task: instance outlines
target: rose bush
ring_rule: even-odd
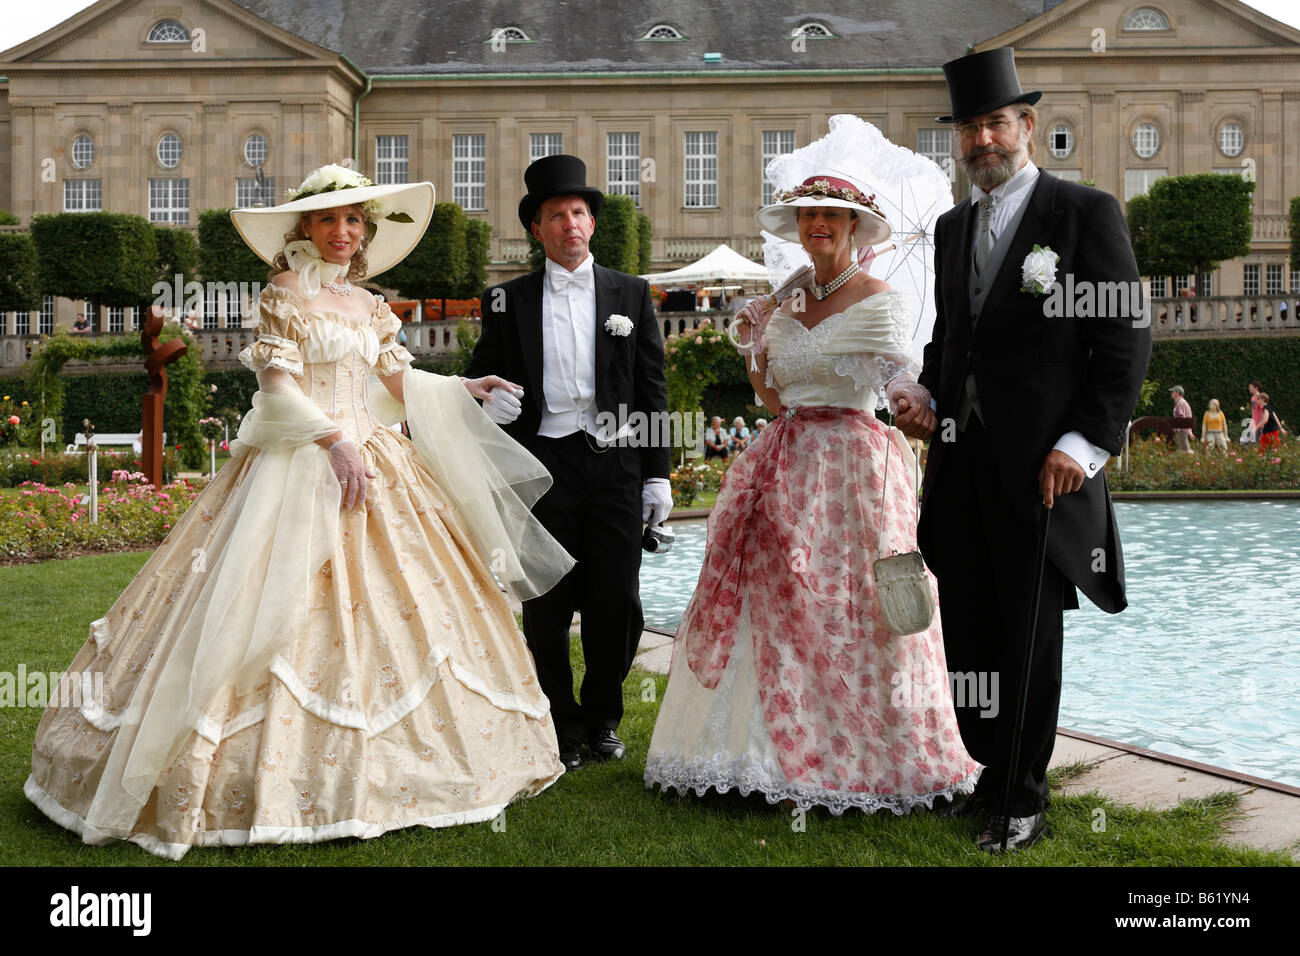
[[[156,491],[144,481],[144,475],[123,470],[113,471],[112,480],[101,484],[98,499],[98,523],[89,522],[88,498],[71,482],[56,487],[33,481],[24,482],[16,491],[0,495],[0,560],[11,561],[41,560],[59,557],[71,551],[110,550],[160,543],[206,484],[181,480]]]

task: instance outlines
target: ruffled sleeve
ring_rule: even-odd
[[[241,363],[254,372],[260,372],[268,368],[279,368],[295,376],[302,376],[303,366],[299,345],[307,338],[307,328],[303,316],[301,299],[296,292],[288,288],[272,284],[264,287],[259,298],[260,321],[256,332],[257,338],[253,345],[242,350],[239,356]]]
[[[401,322],[386,302],[381,302],[373,318],[373,328],[380,342],[379,352],[375,367],[378,374],[386,376],[409,368],[414,359],[410,352],[400,344],[399,337]]]
[[[911,354],[913,316],[906,295],[895,290],[871,296],[850,307],[848,319],[826,347],[826,354],[842,356],[838,361],[837,373],[852,375],[859,387],[879,387],[872,379],[878,378],[880,386],[900,375],[916,376],[921,366]],[[874,367],[874,374],[862,374],[867,358]],[[858,356],[857,361],[844,361],[850,356]]]

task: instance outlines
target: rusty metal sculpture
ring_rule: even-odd
[[[150,380],[150,389],[143,397],[142,458],[144,475],[156,489],[163,487],[163,412],[167,386],[166,365],[177,360],[186,353],[187,347],[180,336],[160,344],[157,338],[164,325],[164,313],[156,306],[149,309],[141,330],[142,345],[145,355],[145,368]]]

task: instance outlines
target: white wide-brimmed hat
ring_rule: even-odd
[[[858,213],[859,225],[856,234],[857,243],[862,246],[874,246],[886,240],[891,235],[891,227],[875,202],[874,194],[868,195],[866,188],[849,174],[838,170],[829,169],[808,178],[794,188],[774,193],[775,203],[760,208],[755,217],[760,228],[780,238],[797,244],[801,243],[797,222],[799,207],[831,207],[848,209]]]
[[[435,188],[431,182],[377,185],[356,170],[333,164],[318,168],[308,175],[297,189],[287,191],[290,201],[274,207],[232,209],[231,217],[241,237],[260,258],[271,265],[285,247],[285,235],[293,230],[300,217],[308,211],[356,204],[362,207],[368,219],[365,255],[369,275],[378,275],[404,259],[421,239],[429,223],[435,200]]]

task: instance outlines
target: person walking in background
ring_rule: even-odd
[[[1188,419],[1194,418],[1190,404],[1186,401],[1184,389],[1179,385],[1174,385],[1169,392],[1174,400],[1173,417]],[[1183,427],[1172,430],[1178,450],[1190,453],[1192,452],[1189,441],[1193,433],[1191,428]]]
[[[1228,448],[1227,422],[1226,417],[1220,409],[1220,402],[1216,399],[1211,399],[1202,419],[1201,443],[1205,445],[1208,440],[1210,448],[1221,447],[1226,456]]]
[[[1286,432],[1282,427],[1281,422],[1271,404],[1269,394],[1261,390],[1255,398],[1261,410],[1261,423],[1258,433],[1260,451],[1262,452],[1271,447],[1277,448],[1280,444],[1281,436]]]
[[[1258,380],[1252,380],[1248,385],[1250,396],[1249,405],[1250,411],[1249,442],[1255,442],[1259,441],[1260,427],[1263,421],[1262,412],[1262,407],[1258,401],[1258,396],[1262,387]]]

